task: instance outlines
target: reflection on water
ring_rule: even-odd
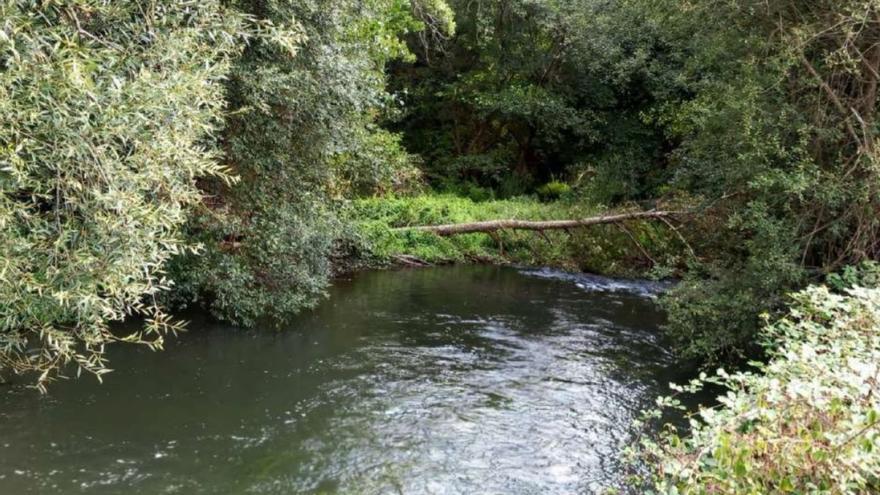
[[[605,290],[545,271],[534,272],[492,267],[446,267],[408,271],[366,273],[336,284],[329,300],[316,310],[293,320],[285,333],[245,332],[194,318],[190,331],[159,353],[119,346],[110,355],[116,370],[99,386],[92,379],[56,384],[45,398],[18,386],[0,392],[0,494],[113,494],[476,493],[509,494],[597,493],[621,481],[620,448],[628,440],[630,420],[675,377],[672,362],[655,333],[661,316],[648,296],[654,289],[636,283],[633,290]]]

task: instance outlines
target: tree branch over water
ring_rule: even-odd
[[[559,229],[567,229],[604,224],[615,224],[630,220],[645,219],[665,219],[688,214],[682,211],[651,210],[645,211],[625,213],[607,214],[579,219],[534,221],[511,219],[504,219],[454,224],[419,226],[411,226],[395,228],[394,231],[416,231],[431,232],[441,236],[448,236],[472,233],[491,233],[505,229],[541,231]]]

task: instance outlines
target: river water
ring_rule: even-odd
[[[651,298],[658,286],[511,268],[469,266],[366,273],[335,283],[330,298],[317,309],[292,320],[285,332],[244,332],[191,314],[190,332],[170,341],[162,353],[118,345],[109,353],[115,370],[101,386],[91,378],[54,384],[46,397],[17,385],[0,390],[0,494],[386,494],[552,494],[601,493],[624,478],[621,447],[631,439],[631,419],[672,381],[683,380],[656,332],[662,317]]]

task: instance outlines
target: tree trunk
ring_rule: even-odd
[[[619,223],[627,220],[646,219],[661,219],[685,214],[684,212],[676,211],[645,211],[627,213],[609,214],[580,219],[562,220],[532,221],[508,219],[484,221],[467,223],[426,226],[415,226],[395,228],[394,231],[404,231],[409,230],[429,232],[442,236],[447,236],[471,233],[492,233],[504,229],[511,229],[540,231],[558,229],[566,229],[603,224]]]

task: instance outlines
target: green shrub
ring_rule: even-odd
[[[843,291],[849,288],[857,286],[873,288],[880,287],[880,263],[873,261],[865,261],[857,265],[848,266],[839,272],[829,275],[826,283],[832,288],[839,291]]]
[[[788,1],[742,0],[665,0],[657,2],[629,2],[651,17],[669,53],[680,53],[679,67],[671,67],[665,90],[657,94],[663,102],[645,115],[663,125],[674,150],[668,157],[674,170],[669,185],[706,198],[699,214],[723,218],[694,242],[709,278],[701,284],[695,279],[671,318],[674,336],[693,356],[738,352],[755,339],[753,316],[763,311],[778,311],[782,294],[805,287],[817,269],[828,271],[869,259],[880,259],[879,195],[875,191],[880,179],[880,148],[876,147],[878,98],[875,92],[866,97],[861,87],[876,87],[880,77],[880,56],[866,61],[864,51],[878,46],[880,31],[862,29],[866,23],[874,23],[880,14],[880,3],[857,0]],[[703,249],[704,239],[717,238],[711,250]],[[688,95],[678,101],[672,94]]]
[[[826,287],[814,287],[797,294],[787,316],[765,327],[763,334],[770,361],[766,364],[755,364],[755,371],[729,374],[720,369],[714,377],[703,376],[684,387],[672,387],[681,392],[695,392],[708,383],[727,387],[727,393],[718,398],[718,408],[703,408],[690,419],[690,431],[686,434],[668,425],[658,439],[644,438],[634,454],[650,465],[653,475],[646,480],[656,494],[764,494],[768,493],[829,494],[863,494],[880,492],[880,299],[879,289],[851,288],[843,295],[831,293]],[[682,407],[677,398],[659,398],[660,409],[650,412],[648,418],[659,419],[662,407]]]
[[[571,192],[571,188],[568,184],[554,180],[539,187],[536,192],[537,192],[538,196],[542,201],[546,202],[558,200],[570,194]]]
[[[748,209],[738,213],[733,219],[714,219],[711,213],[697,215],[690,221],[698,224],[689,226],[693,247],[701,256],[698,262],[691,263],[681,282],[660,299],[669,318],[664,330],[674,343],[674,348],[680,356],[712,364],[728,360],[738,360],[756,350],[761,323],[757,315],[764,312],[776,313],[785,309],[785,294],[806,286],[807,273],[798,260],[799,244],[790,241],[797,236],[789,222],[767,215],[756,200]]]

